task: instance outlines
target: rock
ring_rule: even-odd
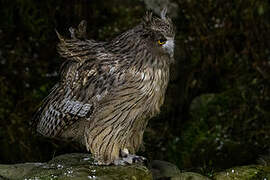
[[[270,166],[254,165],[250,165],[248,166],[244,166],[231,168],[221,172],[214,173],[211,179],[215,180],[256,180],[254,179],[269,180],[270,178]],[[198,173],[192,172],[180,172],[180,171],[175,165],[168,162],[156,160],[154,160],[151,164],[151,170],[153,175],[153,179],[156,180],[210,180],[210,178],[209,178]]]
[[[168,162],[158,160],[154,160],[151,164],[151,169],[153,177],[154,180],[167,180],[165,179],[172,180],[208,180],[208,178],[197,173],[191,172],[183,172],[181,173],[179,169],[173,164]]]
[[[178,176],[171,179],[172,180],[210,180],[209,178],[200,174],[192,172],[184,172],[182,173]]]
[[[89,154],[73,153],[75,154],[67,154],[58,156],[46,163],[27,163],[8,165],[0,165],[0,180],[10,179],[39,180],[56,179],[65,180],[69,179],[76,180],[90,179],[101,180],[166,180],[209,180],[209,178],[200,174],[192,172],[181,172],[175,165],[165,161],[155,160],[151,163],[151,171],[144,166],[139,164],[135,164],[126,166],[97,166]],[[232,168],[221,172],[214,173],[213,178],[215,180],[243,180],[260,179],[265,180],[270,179],[270,166],[254,165],[244,166]]]
[[[95,165],[94,161],[89,154],[84,154],[76,153],[74,154],[69,154],[58,156],[54,158],[50,161],[46,163],[29,163],[9,165],[0,165],[0,178],[15,179],[23,179],[28,180],[33,179],[37,180],[42,179],[59,179],[63,180],[70,179],[79,180],[84,179],[107,180],[122,180],[126,179],[137,180],[141,179],[146,180],[151,180],[152,178],[151,173],[146,167],[139,164],[135,164],[127,166],[99,166]]]
[[[232,168],[222,172],[216,173],[214,175],[213,179],[216,180],[256,180],[254,179],[266,180],[270,179],[270,167],[268,166],[254,165],[250,165],[248,166],[244,166]]]
[[[151,162],[151,170],[153,177],[154,180],[157,179],[161,179],[170,178],[176,176],[178,176],[180,173],[180,171],[175,165],[168,162],[157,160],[153,160],[155,161]]]

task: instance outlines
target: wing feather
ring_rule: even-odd
[[[41,107],[34,117],[34,123],[38,132],[45,136],[52,137],[61,136],[61,133],[78,121],[82,119],[90,119],[91,116],[95,108],[97,108],[99,102],[110,93],[113,88],[120,84],[116,82],[124,81],[122,77],[123,73],[119,73],[119,61],[114,54],[106,50],[105,42],[98,42],[91,40],[82,39],[75,36],[74,29],[70,28],[71,35],[71,39],[65,39],[56,31],[60,41],[58,45],[58,52],[65,60],[60,70],[61,82],[56,85],[45,99]],[[81,35],[84,36],[84,35],[81,31]]]
[[[59,83],[45,99],[41,107],[34,118],[37,122],[37,131],[45,136],[51,137],[55,137],[60,136],[62,132],[73,124],[77,122],[81,119],[85,119],[89,118],[96,107],[96,104],[100,101],[105,97],[106,97],[113,87],[112,85],[116,79],[114,72],[117,68],[114,63],[108,65],[104,59],[100,63],[96,63],[97,58],[94,60],[88,60],[81,64],[77,62],[70,63],[66,63],[62,69],[61,76],[61,83]],[[114,71],[110,70],[114,68]]]

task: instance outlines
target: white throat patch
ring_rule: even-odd
[[[172,58],[174,54],[174,39],[170,38],[168,38],[165,44],[162,45],[163,48],[169,53]]]

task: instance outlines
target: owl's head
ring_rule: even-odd
[[[152,48],[153,46],[158,52],[169,54],[170,57],[173,57],[174,53],[174,46],[175,28],[173,24],[171,19],[166,15],[168,9],[164,8],[161,12],[160,17],[153,17],[151,12],[146,13],[143,23],[145,28],[150,32]]]

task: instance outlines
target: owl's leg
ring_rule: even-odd
[[[122,152],[120,152],[121,156],[119,159],[115,160],[114,160],[113,164],[118,165],[126,165],[136,163],[143,163],[143,164],[147,162],[147,159],[145,157],[141,156],[134,155],[130,154],[129,153],[128,149],[124,148],[123,150],[119,150]]]

